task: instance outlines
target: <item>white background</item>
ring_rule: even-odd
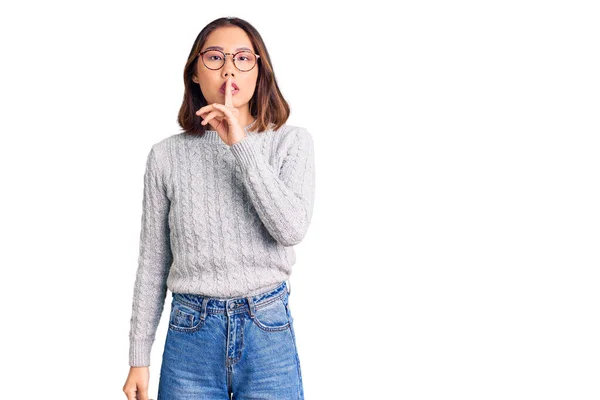
[[[145,160],[151,144],[180,131],[175,119],[183,96],[182,67],[201,27],[221,16],[237,16],[254,24],[267,44],[280,88],[293,109],[288,124],[306,127],[315,139],[317,189],[313,221],[305,240],[297,246],[290,303],[293,310],[306,399],[528,399],[598,399],[600,395],[599,244],[599,112],[600,101],[599,14],[592,1],[501,1],[345,2],[56,2],[6,2],[0,11],[1,77],[2,288],[2,399],[126,399],[121,390],[128,373],[128,334],[139,237]],[[165,310],[152,352],[150,398],[156,398],[161,358],[166,332]]]

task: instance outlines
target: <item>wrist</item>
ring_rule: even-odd
[[[241,135],[237,136],[233,139],[230,145],[231,146],[243,140],[248,137],[248,135],[244,133]]]

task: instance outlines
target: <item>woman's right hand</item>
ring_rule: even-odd
[[[130,367],[130,371],[125,384],[123,390],[126,395],[128,400],[153,400],[148,398],[149,374],[149,366],[138,367],[134,367]]]

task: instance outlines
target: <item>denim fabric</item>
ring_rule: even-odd
[[[289,284],[284,281],[277,287],[267,292],[253,296],[222,299],[191,294],[173,293],[167,334],[160,373],[158,400],[229,400],[267,399],[304,400],[300,365],[293,326],[293,319],[289,305]]]

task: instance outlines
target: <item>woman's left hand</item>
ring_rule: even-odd
[[[244,138],[246,134],[239,121],[239,110],[233,106],[232,83],[231,85],[232,78],[229,77],[226,82],[225,93],[225,104],[215,103],[205,106],[196,111],[196,115],[203,117],[202,125],[209,123],[218,133],[220,137],[226,144],[231,145]]]

